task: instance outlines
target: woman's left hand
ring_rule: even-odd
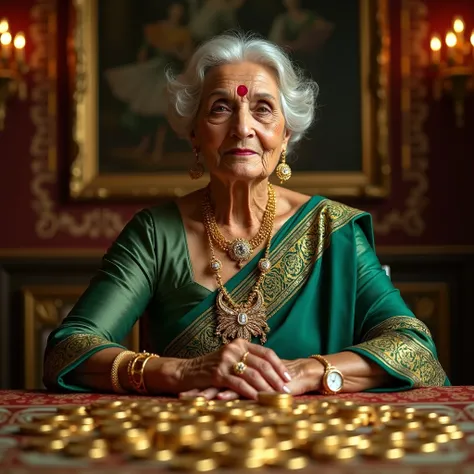
[[[286,384],[291,391],[291,395],[299,395],[318,390],[321,378],[324,372],[324,368],[322,364],[315,359],[307,358],[308,359],[282,360],[287,368],[292,380]],[[203,396],[207,399],[233,400],[239,398],[238,394],[231,390],[223,390],[211,387],[204,390],[196,389],[180,393],[179,397],[188,396]]]

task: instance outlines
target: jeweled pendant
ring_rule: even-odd
[[[216,273],[222,268],[222,264],[220,260],[216,258],[213,258],[210,263],[210,267],[213,272]]]
[[[230,246],[229,251],[229,257],[233,260],[239,262],[239,266],[243,266],[243,262],[249,259],[251,255],[253,250],[250,244],[247,240],[242,238],[238,238],[233,241]]]
[[[271,268],[271,261],[267,258],[263,258],[259,260],[258,266],[259,270],[263,273],[267,273]]]
[[[255,302],[251,305],[246,305],[242,304],[234,306],[229,304],[226,300],[224,293],[219,291],[216,302],[217,324],[216,331],[216,335],[221,337],[223,343],[226,344],[237,338],[245,339],[250,342],[254,336],[260,338],[261,345],[265,343],[267,339],[266,335],[270,330],[266,320],[267,320],[263,295],[258,289],[255,293]]]

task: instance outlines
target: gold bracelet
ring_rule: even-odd
[[[121,386],[119,379],[118,372],[120,364],[123,358],[129,355],[135,355],[136,353],[132,351],[125,350],[121,352],[114,358],[111,370],[111,382],[114,393],[123,394],[128,392]]]
[[[154,354],[143,352],[138,354],[129,362],[128,369],[128,374],[130,383],[133,389],[137,392],[143,394],[147,394],[147,391],[144,380],[144,369],[147,362],[152,358],[159,358],[158,354]]]

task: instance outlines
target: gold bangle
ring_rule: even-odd
[[[111,384],[114,392],[120,394],[124,394],[128,392],[121,386],[119,379],[118,372],[120,364],[124,357],[128,355],[135,355],[136,353],[132,351],[125,350],[121,352],[114,358],[111,370]]]
[[[145,352],[137,354],[129,363],[128,368],[128,373],[130,384],[135,391],[142,394],[147,394],[147,390],[144,381],[144,370],[145,366],[149,359],[154,358],[159,358],[158,354],[152,354]]]

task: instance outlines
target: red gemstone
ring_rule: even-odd
[[[237,88],[237,94],[242,97],[246,95],[248,92],[248,88],[244,85],[239,85]]]

